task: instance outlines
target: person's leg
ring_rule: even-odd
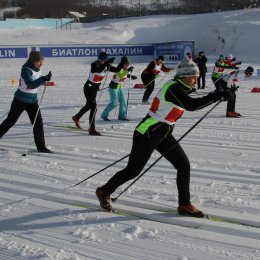
[[[205,89],[206,85],[206,82],[205,77],[206,79],[206,74],[205,73],[201,75],[202,83],[202,87],[200,88]]]
[[[32,125],[34,124],[33,130],[34,138],[35,143],[38,151],[44,151],[46,148],[44,135],[43,122],[40,109],[38,103],[34,103],[36,104],[31,104],[27,106],[26,110],[28,114],[30,121]],[[37,119],[36,116],[36,114],[37,115]],[[37,113],[38,110],[38,115]],[[35,119],[36,118],[36,121]]]
[[[142,102],[148,102],[149,98],[152,93],[154,89],[155,84],[154,80],[151,82],[147,85],[146,84],[146,89],[143,96]]]
[[[107,106],[104,110],[101,115],[101,118],[105,120],[108,119],[108,116],[111,111],[117,106],[118,98],[118,89],[109,88],[110,103]]]
[[[125,118],[126,120],[126,113],[127,105],[126,100],[123,89],[121,88],[120,87],[118,94],[118,100],[120,105],[119,106],[119,110],[118,119],[124,120]]]
[[[85,93],[86,98],[90,108],[89,121],[89,123],[90,129],[94,130],[95,128],[95,119],[97,108],[96,98],[98,90],[98,86],[94,86],[94,85],[88,89]]]
[[[201,87],[200,81],[201,79],[201,75],[200,75],[197,80],[198,89],[202,88]]]
[[[235,112],[236,97],[236,96],[235,92],[234,94],[227,102],[227,113],[231,112],[231,113]]]
[[[178,209],[179,214],[184,215],[189,215],[195,217],[202,218],[206,216],[202,211],[198,210],[195,206],[191,204],[190,199],[190,162],[180,144],[176,141],[174,137],[170,135],[156,148],[177,170],[177,179],[176,179],[179,196]]]
[[[91,84],[87,81],[84,86],[83,91],[84,89],[84,94],[86,99],[86,103],[85,106],[83,106],[80,110],[74,117],[79,120],[90,108],[91,107],[90,102],[91,100],[88,98],[89,96],[88,92],[91,91]]]
[[[177,179],[176,179],[179,196],[179,205],[186,205],[190,204],[190,163],[188,158],[181,146],[177,141],[172,135],[169,135],[157,148],[158,152],[159,152],[176,168],[177,172]]]
[[[25,109],[26,108],[26,104],[23,103],[18,101],[15,99],[13,99],[10,110],[7,117],[2,123],[0,126],[0,138],[7,133],[10,128],[16,123],[19,118],[21,114]]]
[[[154,80],[156,80],[144,74],[141,74],[141,79],[143,83],[145,86],[145,90],[142,100],[143,103],[148,102],[149,97],[153,90],[153,89],[151,90],[150,88],[154,88]],[[153,86],[152,84],[153,82]]]
[[[156,144],[152,142],[152,144],[149,140],[146,135],[143,135],[136,131],[135,130],[134,134],[132,147],[130,155],[127,166],[122,170],[118,172],[103,186],[101,188],[106,196],[110,196],[118,187],[122,185],[126,182],[138,176],[145,166],[155,148]]]

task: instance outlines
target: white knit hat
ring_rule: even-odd
[[[176,69],[176,76],[179,77],[183,78],[188,77],[197,76],[198,78],[199,74],[200,76],[199,69],[196,63],[191,60],[187,58],[185,58],[179,63]]]

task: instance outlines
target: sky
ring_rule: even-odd
[[[71,118],[85,103],[83,87],[91,67],[82,60],[72,59],[51,59],[46,60],[42,71],[47,74],[51,69],[56,86],[47,88],[40,105],[44,123],[46,144],[55,154],[37,154],[32,135],[32,128],[25,112],[16,124],[0,141],[0,259],[74,260],[91,259],[174,259],[182,260],[200,259],[260,259],[260,165],[259,161],[260,149],[260,110],[259,93],[251,93],[253,87],[260,88],[259,79],[256,73],[250,79],[241,81],[237,94],[236,110],[242,114],[242,118],[225,118],[226,102],[219,105],[180,143],[191,161],[191,202],[205,212],[223,221],[216,221],[179,216],[171,213],[177,206],[176,171],[165,159],[161,160],[112,205],[123,212],[123,216],[105,212],[99,207],[95,194],[96,188],[105,183],[113,174],[126,166],[125,159],[73,189],[71,186],[128,154],[131,148],[133,131],[150,107],[140,103],[144,90],[133,88],[134,84],[141,83],[140,74],[148,63],[133,64],[137,81],[126,81],[124,85],[125,95],[129,93],[128,122],[117,121],[118,108],[110,113],[111,122],[105,122],[99,116],[109,101],[108,90],[99,91],[96,127],[104,136],[98,137],[90,136],[87,131],[75,129]],[[203,50],[209,58],[206,82],[207,88],[194,93],[193,97],[200,97],[215,89],[210,77],[215,58],[220,54],[232,54],[242,61],[241,70],[250,64],[256,69],[260,67],[259,54],[259,27],[260,9],[209,14],[184,16],[157,16],[104,21],[83,25],[77,24],[67,31],[31,28],[7,30],[1,29],[0,45],[90,43],[147,43],[179,40],[195,40],[196,53]],[[20,74],[20,68],[26,60],[0,59],[0,114],[2,122],[9,110]],[[211,107],[194,112],[186,112],[176,124],[173,135],[178,139],[196,123]],[[163,84],[174,76],[174,71],[157,78],[152,98]],[[82,128],[88,129],[88,113],[81,120]],[[108,74],[107,79],[102,83],[102,87],[107,87],[113,74]],[[147,165],[155,161],[160,155],[154,152]],[[126,184],[112,195],[116,197]],[[41,87],[38,96],[42,97],[43,91]]]

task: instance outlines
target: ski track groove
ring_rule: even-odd
[[[56,123],[74,126],[71,117],[85,102],[81,88],[77,89],[73,95],[64,96],[64,100],[57,98],[64,89],[58,86],[51,95],[47,93],[41,108],[47,142],[57,154],[37,154],[31,135],[32,131],[27,116],[22,116],[12,130],[1,141],[1,148],[9,150],[7,154],[0,149],[1,169],[5,174],[0,173],[1,211],[0,222],[4,215],[10,213],[9,218],[12,219],[12,211],[18,211],[20,215],[27,215],[31,218],[49,211],[59,208],[53,215],[53,222],[45,224],[44,218],[39,222],[29,222],[19,226],[23,232],[11,231],[4,232],[5,244],[0,239],[1,259],[14,259],[14,255],[21,259],[28,259],[28,255],[23,257],[22,245],[26,245],[26,240],[31,241],[35,248],[39,248],[43,245],[58,249],[66,246],[66,253],[86,257],[97,258],[93,252],[99,255],[98,259],[161,259],[170,259],[187,253],[189,259],[201,259],[201,255],[208,259],[221,259],[225,258],[248,259],[258,259],[256,251],[259,251],[259,229],[254,233],[255,228],[238,227],[237,245],[234,239],[234,225],[223,226],[217,230],[189,230],[188,234],[184,232],[187,228],[175,226],[170,223],[160,223],[167,231],[176,233],[175,239],[160,241],[159,234],[156,241],[161,247],[156,246],[154,251],[149,239],[141,243],[148,246],[143,248],[125,241],[126,237],[120,237],[128,228],[152,222],[155,227],[158,223],[154,220],[135,219],[116,215],[103,212],[98,208],[98,202],[95,196],[95,187],[109,178],[111,174],[126,166],[126,159],[75,189],[65,189],[68,185],[73,184],[90,175],[130,152],[130,149],[125,151],[105,149],[104,145],[113,140],[118,148],[118,143],[131,144],[134,129],[149,106],[140,106],[143,90],[131,89],[131,102],[129,106],[130,122],[124,123],[114,120],[110,123],[103,122],[100,118],[100,114],[109,99],[107,93],[100,100],[97,117],[97,129],[105,135],[100,138],[89,136],[86,132],[55,127]],[[225,117],[225,103],[215,110],[181,142],[185,149],[195,150],[199,148],[214,154],[229,153],[238,153],[237,160],[240,164],[230,166],[226,170],[224,155],[219,158],[211,158],[213,162],[194,160],[195,168],[191,168],[191,187],[192,195],[206,201],[201,207],[212,205],[212,210],[229,211],[235,216],[245,211],[255,216],[259,216],[259,209],[250,204],[236,203],[236,199],[257,203],[259,199],[259,162],[253,161],[260,155],[259,138],[259,109],[252,107],[245,115],[248,124],[243,124],[243,119],[231,119]],[[138,208],[147,207],[151,210],[156,208],[156,200],[150,196],[159,194],[162,198],[176,196],[175,178],[177,172],[163,159],[157,164],[136,184],[131,188],[131,194],[148,194],[146,200],[130,199],[128,195],[122,197],[117,205],[128,207],[134,206]],[[101,236],[104,240],[100,245],[97,234],[96,240],[75,234],[79,227],[84,231],[90,225],[100,224],[99,231],[111,228],[105,224],[116,225],[117,231],[114,238],[109,237],[106,232]],[[177,139],[205,114],[205,109],[192,114],[186,112],[182,119],[176,125],[173,134]],[[60,143],[51,143],[52,137],[71,138],[87,135],[83,143],[63,147]],[[97,210],[72,207],[64,202],[76,196],[81,201],[88,203]],[[220,201],[228,191],[229,198],[235,201],[233,205]],[[75,74],[84,84],[85,78],[81,76],[86,73],[81,66],[76,66],[82,75]],[[9,108],[10,102],[1,102],[2,115]],[[8,89],[4,99],[13,99],[13,89]],[[158,202],[157,208],[166,209],[170,206]],[[240,97],[248,99],[249,95],[238,95],[237,103],[240,107]],[[88,146],[88,140],[96,140],[95,147]],[[28,157],[20,157],[27,149],[29,143]],[[82,121],[82,125],[87,128],[87,116]],[[140,110],[139,118],[130,118]],[[16,255],[14,251],[13,242],[17,242]],[[239,155],[240,151],[247,153],[245,157]],[[156,153],[149,163],[159,157]],[[86,254],[86,247],[90,249],[92,254]],[[151,183],[159,183],[155,190]],[[176,200],[172,199],[168,204],[176,204]],[[243,246],[243,241],[249,241],[253,242]],[[10,79],[10,74],[5,74],[6,80]],[[71,246],[71,236],[76,239]],[[64,241],[60,241],[59,233],[63,236]],[[238,185],[245,185],[244,189],[239,189]],[[104,249],[108,244],[110,253]],[[60,222],[65,222],[59,226],[54,224]],[[247,186],[253,185],[252,191]],[[34,208],[26,207],[29,203]],[[43,206],[46,200],[48,207]],[[171,189],[170,195],[166,189]],[[86,217],[81,219],[81,213]],[[169,244],[176,250],[171,250]],[[246,160],[253,156],[252,160]],[[221,188],[222,193],[217,192]],[[221,123],[215,124],[216,120]],[[169,180],[170,184],[164,182]]]

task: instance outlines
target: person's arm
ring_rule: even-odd
[[[28,67],[23,67],[21,72],[21,76],[25,82],[28,87],[28,88],[33,89],[37,88],[42,85],[43,85],[44,81],[45,80],[41,77],[37,78],[39,79],[33,80],[32,75],[33,74],[31,69],[27,68]]]
[[[183,90],[183,87],[179,85],[175,84],[171,85],[173,86],[170,86],[166,93],[165,97],[167,101],[171,102],[179,106],[188,111],[195,111],[203,108],[217,101],[223,96],[221,92],[215,92],[217,93],[211,92],[205,96],[197,98],[190,97],[188,94],[188,89],[187,91]]]
[[[163,63],[161,69],[163,72],[170,72],[172,70],[169,68],[167,68]]]
[[[233,86],[235,86],[241,81],[239,80],[243,80],[245,75],[245,71],[243,70],[236,70],[238,71],[234,71],[228,75],[227,80],[226,78],[227,83],[227,87],[230,88]]]
[[[202,58],[204,63],[206,63],[208,60],[206,56],[203,56]]]
[[[123,68],[123,64],[121,63],[119,63],[117,67],[110,65],[112,64],[108,65],[108,70],[111,72],[117,73],[121,71],[120,70]]]
[[[102,64],[97,63],[99,62],[95,62],[91,63],[91,73],[101,73],[107,66],[108,65],[104,63]]]
[[[225,63],[222,63],[218,61],[215,63],[215,66],[219,68],[229,69],[233,69],[236,67],[229,64]]]
[[[155,71],[155,62],[153,61],[151,61],[148,65],[146,69],[146,71],[150,74],[156,75],[157,73],[157,71]]]

